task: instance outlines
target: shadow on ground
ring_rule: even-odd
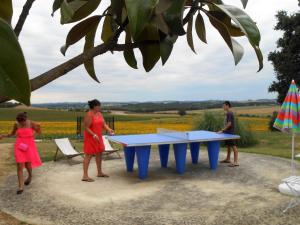
[[[111,178],[97,178],[94,183],[81,182],[82,164],[76,164],[71,165],[63,161],[46,163],[43,167],[36,170],[34,180],[21,196],[16,195],[17,180],[15,175],[10,176],[1,184],[0,197],[0,204],[2,210],[28,223],[41,224],[126,224],[130,225],[153,224],[188,224],[217,225],[221,224],[240,225],[268,224],[277,225],[281,224],[292,225],[300,224],[299,215],[300,207],[295,207],[283,215],[282,211],[289,201],[289,197],[281,195],[276,189],[282,178],[290,175],[290,164],[288,160],[267,156],[248,154],[240,154],[241,167],[231,168],[221,164],[215,172],[208,169],[208,161],[206,151],[202,151],[199,165],[192,165],[188,156],[186,171],[184,175],[177,175],[174,168],[174,159],[171,155],[169,168],[165,169],[160,168],[158,155],[154,150],[151,154],[149,169],[149,178],[143,182],[137,178],[137,169],[132,173],[125,172],[124,159],[105,160],[103,164],[105,171],[110,174]],[[90,170],[90,176],[95,177],[96,171],[93,161]]]

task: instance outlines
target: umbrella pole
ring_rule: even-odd
[[[292,136],[292,156],[291,165],[292,171],[292,175],[294,175],[294,154],[295,140],[295,135],[293,131]]]

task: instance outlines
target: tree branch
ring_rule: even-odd
[[[22,30],[24,24],[26,20],[33,3],[34,3],[35,0],[27,0],[23,7],[23,9],[21,13],[18,21],[14,29],[14,31],[17,37],[19,37],[19,35]]]
[[[97,56],[105,53],[108,51],[112,51],[114,50],[114,46],[117,46],[118,39],[128,23],[128,18],[127,18],[120,27],[116,30],[114,34],[107,43],[104,43],[97,46],[84,53],[80,54],[77,56],[67,61],[36,77],[30,80],[31,86],[31,91],[33,91],[42,87],[46,85],[56,79],[62,76],[81,65],[86,61],[87,61]],[[0,103],[5,102],[10,100],[10,98],[2,96],[0,96]]]
[[[156,44],[159,42],[155,41],[145,41],[136,43],[126,44],[117,44],[119,37],[124,30],[128,23],[128,17],[124,22],[115,32],[111,39],[106,43],[101,44],[86,52],[78,55],[67,61],[38,76],[30,80],[31,86],[31,91],[36,90],[44,86],[58,78],[66,74],[81,65],[86,61],[90,60],[95,57],[105,53],[109,51],[121,51],[128,50],[141,47],[142,46]],[[185,24],[189,21],[190,16],[193,16],[198,7],[192,6],[182,22]],[[5,102],[11,100],[8,97],[0,96],[0,103]],[[35,0],[27,0],[33,2]]]

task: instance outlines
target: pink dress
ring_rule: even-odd
[[[98,141],[93,138],[93,136],[86,131],[84,133],[84,153],[87,154],[94,155],[92,154],[102,153],[105,149],[102,137],[102,132],[104,124],[104,119],[101,113],[99,113],[93,114],[92,112],[88,112],[88,116],[91,116],[92,118],[92,122],[89,128],[91,129],[93,133],[94,133],[98,136],[100,140]]]
[[[19,163],[31,162],[32,169],[33,168],[38,167],[42,165],[42,164],[34,139],[34,130],[31,128],[18,128],[16,132],[16,140],[14,148],[15,158],[16,162]]]

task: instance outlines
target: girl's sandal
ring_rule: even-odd
[[[31,179],[27,179],[24,183],[27,187],[31,182]]]

